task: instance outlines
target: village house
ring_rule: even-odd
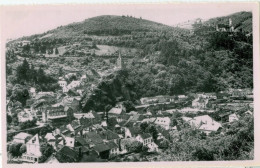
[[[62,139],[63,140],[59,142],[59,145],[62,146],[66,146],[72,148],[74,148],[75,142],[75,137],[72,137],[61,134]]]
[[[42,155],[41,151],[40,150],[41,140],[38,134],[37,134],[31,138],[26,144],[26,154],[25,152],[22,156],[22,160],[26,162],[37,163],[39,159]]]
[[[167,130],[171,129],[170,128],[170,124],[171,122],[169,117],[157,117],[154,123],[157,125],[161,126],[162,127]]]
[[[68,90],[72,89],[81,85],[81,82],[79,81],[72,81],[71,83],[67,85]]]
[[[75,162],[77,162],[79,158],[79,157],[78,153],[74,150],[67,146],[63,146],[60,150],[57,151],[57,155],[60,156],[65,156],[67,158],[71,159],[70,160],[70,161]],[[68,161],[63,159],[65,157],[57,157],[60,159],[61,159],[63,160],[57,160],[61,163],[65,163],[68,162]]]
[[[138,140],[134,139],[136,138],[129,138],[125,139],[122,139],[120,143],[120,149],[121,147],[120,154],[124,154],[128,152],[129,152],[129,146]]]
[[[113,142],[117,144],[119,144],[120,136],[119,138],[118,134],[110,130],[105,130],[98,132],[98,133],[105,143],[106,142]]]
[[[31,42],[27,40],[22,40],[24,41],[21,41],[22,46],[29,45],[30,45]]]
[[[35,118],[33,116],[30,112],[22,111],[20,112],[19,112],[17,116],[18,118],[18,122],[21,123],[28,121],[31,121]]]
[[[204,116],[199,116],[195,117],[192,119],[188,120],[188,122],[192,128],[201,130],[202,131],[207,134],[208,134],[214,131],[218,131],[222,126],[221,124],[213,120],[210,116],[206,115],[202,115]]]
[[[102,143],[95,145],[93,148],[93,149],[98,155],[101,159],[108,159],[109,157],[110,151],[111,149],[107,144]],[[110,146],[113,148],[116,148],[112,146]]]
[[[30,138],[31,136],[32,138],[32,135],[24,132],[21,132],[19,133],[13,137],[13,143],[20,143],[25,144],[26,143],[26,139]]]
[[[42,97],[46,96],[50,96],[54,97],[55,96],[54,92],[38,92],[36,96],[35,95],[35,99],[40,99]]]
[[[43,122],[47,122],[51,120],[63,119],[67,117],[67,115],[65,111],[64,112],[64,107],[61,105],[57,107],[54,107],[50,106],[45,108],[45,109],[42,113],[42,120]]]
[[[239,119],[237,114],[236,116],[235,112],[234,114],[230,114],[229,117],[229,121],[230,123],[236,121],[240,120]]]
[[[123,128],[125,132],[125,138],[135,138],[139,135],[140,131],[140,128],[136,126],[131,126],[133,127],[123,127]]]
[[[203,109],[207,107],[208,99],[202,98],[203,97],[200,97],[196,98],[196,99],[192,101],[192,107],[195,108]]]
[[[147,146],[148,148],[148,152],[157,151],[158,151],[158,145],[154,143],[152,138],[151,134],[147,133],[141,133],[143,134],[139,134],[136,138],[136,140],[142,143],[144,145],[142,146]]]
[[[87,140],[88,140],[89,143],[90,141],[90,147],[92,147],[96,145],[104,143],[103,142],[103,140],[100,136],[100,135],[95,132],[91,131],[93,132],[85,132],[87,133],[83,134],[83,137]]]
[[[186,100],[188,97],[185,95],[178,95],[178,100]]]
[[[52,145],[55,150],[56,148],[56,139],[54,135],[52,134],[54,133],[47,133],[44,138],[47,142],[48,144]]]
[[[59,80],[58,83],[60,86],[61,88],[62,86],[62,88],[67,86],[67,82],[64,80]]]
[[[108,111],[108,116],[111,117],[117,117],[117,122],[121,122],[123,120],[123,116],[126,114],[126,110],[124,106],[121,104],[117,104],[117,105]]]
[[[82,127],[79,122],[80,121],[73,120],[75,121],[73,121],[69,124],[67,126],[68,129],[72,132],[74,136],[78,135],[82,135]]]
[[[35,97],[36,95],[36,88],[32,87],[31,87],[29,91],[31,97]]]
[[[74,113],[78,111],[80,106],[79,99],[80,101],[80,97],[74,96],[76,97],[69,97],[67,96],[63,98],[62,102],[64,106],[67,106],[72,108],[74,112]]]
[[[136,140],[140,142],[144,145],[148,145],[148,144],[152,143],[152,138],[151,134],[147,133],[141,133],[143,134],[138,134],[138,137],[137,135]]]
[[[157,102],[157,98],[151,97],[145,97],[140,99],[141,104],[144,104],[142,105],[147,104],[148,104],[152,103]]]
[[[119,152],[119,147],[115,142],[111,141],[110,140],[107,144],[107,145],[109,148],[110,149],[109,154],[109,158],[111,158],[118,155],[120,151]]]

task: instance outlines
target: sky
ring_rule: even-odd
[[[91,4],[85,5],[45,5],[23,6],[14,6],[4,7],[1,11],[1,18],[3,26],[3,33],[6,38],[14,39],[19,37],[42,33],[62,25],[66,25],[75,22],[79,22],[91,17],[102,15],[131,15],[137,17],[141,17],[144,19],[150,20],[168,25],[173,25],[198,18],[207,19],[214,17],[229,15],[230,14],[241,11],[252,11],[252,6],[255,4],[243,3],[245,4],[237,3],[233,3],[220,3],[216,4],[210,3],[199,3],[195,4],[183,3],[179,4],[175,3],[153,4],[128,4],[114,5],[116,4],[96,5]]]

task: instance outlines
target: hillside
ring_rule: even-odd
[[[204,23],[207,23],[213,25],[220,24],[224,24],[228,25],[229,21],[229,17],[230,18],[232,19],[232,23],[236,31],[237,30],[241,30],[245,32],[252,32],[252,13],[250,12],[246,12],[245,11],[236,13],[226,16],[220,17],[210,19]]]
[[[125,35],[129,35],[134,33],[132,32],[169,32],[173,34],[178,36],[184,33],[184,34],[188,32],[187,30],[180,28],[175,28],[159,23],[147,20],[141,18],[137,18],[128,16],[103,15],[87,19],[84,21],[70,24],[65,26],[61,26],[55,29],[45,32],[46,33],[31,36],[22,38],[23,39],[31,40],[35,38],[43,39],[64,38],[82,38],[87,37],[93,35],[104,36],[113,35],[111,36]]]

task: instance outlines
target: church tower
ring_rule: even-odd
[[[121,56],[121,52],[119,50],[119,55],[117,61],[117,68],[120,69],[124,69],[124,64],[123,60]]]
[[[232,20],[233,19],[229,18],[229,26],[230,32],[234,32],[234,28],[232,24]]]

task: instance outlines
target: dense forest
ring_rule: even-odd
[[[130,100],[134,101],[142,97],[161,95],[171,95],[188,93],[193,92],[215,92],[231,88],[253,88],[253,56],[252,41],[250,37],[246,37],[245,33],[239,32],[233,33],[212,31],[214,32],[205,32],[207,35],[196,34],[191,37],[191,41],[195,41],[199,47],[196,49],[186,49],[175,39],[161,40],[150,47],[145,57],[148,61],[144,63],[139,61],[138,59],[134,59],[126,68],[108,80],[104,80],[98,87],[99,93],[93,96],[88,100],[97,104],[87,105],[89,107],[95,106],[100,110],[104,110],[102,103],[114,105],[117,97],[123,97],[123,100]],[[198,27],[195,31],[201,32],[209,30]],[[98,95],[101,99],[95,98]]]

